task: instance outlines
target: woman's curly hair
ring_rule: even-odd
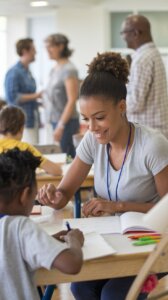
[[[118,53],[112,52],[107,52],[100,54],[98,53],[97,55],[88,66],[88,75],[85,79],[81,87],[80,95],[84,97],[95,96],[100,96],[104,98],[111,99],[116,103],[122,99],[126,99],[126,84],[128,81],[129,69],[127,61]]]
[[[128,74],[129,74],[127,61],[121,57],[122,56],[118,53],[112,52],[106,52],[101,54],[98,53],[97,56],[93,60],[88,66],[89,67],[88,72],[90,74],[96,72],[108,72],[114,76],[117,79],[125,83],[129,82],[128,81]]]

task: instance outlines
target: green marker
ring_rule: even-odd
[[[132,244],[136,246],[141,246],[146,245],[155,244],[159,242],[159,240],[148,240],[144,241],[140,240],[142,241],[137,241]]]

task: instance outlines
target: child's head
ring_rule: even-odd
[[[25,115],[23,111],[19,108],[15,106],[4,106],[0,112],[0,134],[6,135],[8,134],[12,134],[10,135],[15,136],[20,132],[22,132],[24,126],[25,120]]]
[[[40,158],[36,157],[31,153],[27,150],[21,151],[17,148],[15,148],[0,154],[0,212],[3,213],[13,215],[19,214],[22,215],[29,215],[32,209],[34,200],[37,192],[36,187],[36,181],[35,172],[36,168],[40,165]]]

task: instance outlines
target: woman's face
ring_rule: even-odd
[[[46,48],[50,59],[57,60],[61,57],[62,49],[63,51],[63,44],[53,45],[49,43],[46,43]]]
[[[115,141],[118,137],[119,132],[124,123],[123,120],[122,113],[125,112],[125,100],[121,100],[118,104],[114,104],[114,102],[109,100],[104,99],[100,99],[102,98],[97,96],[91,96],[93,97],[81,98],[80,103],[80,110],[82,118],[88,123],[88,127],[90,131],[94,134],[97,140],[100,144],[106,144],[110,142]]]

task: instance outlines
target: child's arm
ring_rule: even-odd
[[[59,176],[57,175],[62,175],[62,171],[61,166],[57,163],[55,163],[49,160],[45,160],[45,162],[43,162],[41,166],[40,165],[41,169],[42,169],[46,172],[52,175]]]
[[[84,238],[82,232],[77,229],[69,231],[66,236],[65,234],[62,238],[68,243],[69,247],[70,248],[63,251],[57,256],[53,262],[52,267],[52,268],[56,268],[63,272],[64,273],[71,274],[75,274],[79,272],[81,268],[83,261],[82,247],[84,242]]]

